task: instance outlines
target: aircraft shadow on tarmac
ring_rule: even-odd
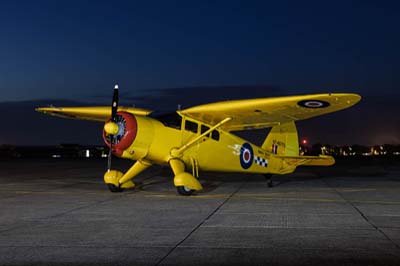
[[[224,183],[256,183],[265,182],[267,187],[267,180],[263,175],[255,174],[226,173],[212,172],[204,172],[200,174],[200,179],[203,189],[200,194],[213,192]],[[135,182],[136,185],[135,189],[139,191],[148,192],[173,192],[169,189],[173,187],[172,180],[172,173],[168,167],[156,167],[153,171],[153,173],[143,178],[138,178]],[[278,187],[293,182],[305,182],[323,178],[325,176],[312,172],[302,172],[286,175],[274,175],[272,178],[274,187]]]

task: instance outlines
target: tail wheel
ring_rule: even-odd
[[[189,196],[193,194],[194,190],[191,189],[184,186],[177,186],[177,192],[181,195],[185,196]]]
[[[268,187],[273,187],[272,174],[264,174],[264,176],[267,180],[267,183]]]
[[[116,186],[113,184],[107,184],[108,189],[112,192],[114,193],[121,192],[124,190],[123,188]]]

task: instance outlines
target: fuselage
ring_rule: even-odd
[[[195,171],[201,170],[206,171],[241,172],[256,173],[268,173],[273,171],[270,166],[272,154],[253,144],[227,131],[216,129],[200,139],[187,149],[179,159],[185,163],[187,169]],[[210,129],[211,125],[203,124],[189,118],[180,116],[177,112],[168,116],[161,116],[157,118],[159,119],[146,116],[135,116],[137,123],[137,131],[135,139],[132,143],[119,157],[134,160],[144,160],[151,163],[160,164],[167,164],[171,158],[171,151],[172,149],[181,147],[193,139]]]

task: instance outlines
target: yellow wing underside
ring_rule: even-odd
[[[345,94],[319,94],[296,96],[279,97],[229,101],[201,105],[179,111],[183,115],[198,120],[211,125],[214,125],[226,118],[231,116],[232,120],[225,124],[221,128],[228,131],[255,129],[270,127],[282,123],[306,119],[317,116],[341,110],[350,107],[358,102],[362,97],[356,94]],[[324,106],[315,107],[318,103]],[[311,107],[304,105],[308,103]]]
[[[111,106],[94,106],[92,107],[45,107],[37,108],[36,111],[50,115],[65,118],[75,119],[96,121],[103,122],[107,120],[111,115]],[[136,115],[149,115],[152,111],[144,109],[139,108],[119,106],[117,111],[122,111],[130,113]]]
[[[221,129],[229,131],[255,129],[270,127],[282,123],[306,119],[317,116],[341,110],[350,107],[358,102],[362,97],[356,94],[329,94],[320,94],[280,97],[240,100],[219,102],[192,107],[184,110],[178,111],[181,115],[211,125],[215,125],[228,117],[232,119],[227,123],[221,126]],[[95,106],[93,107],[47,107],[37,108],[36,111],[55,116],[66,118],[99,121],[103,122],[112,115],[110,106]],[[145,109],[119,106],[118,111],[124,111],[136,115],[149,115],[152,111]],[[323,106],[317,106],[322,103]]]

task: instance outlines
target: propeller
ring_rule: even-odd
[[[112,152],[115,134],[118,132],[117,117],[118,104],[119,96],[119,89],[118,84],[116,84],[113,91],[113,96],[111,108],[111,121],[106,123],[105,128],[106,132],[112,132],[112,134],[109,134],[110,138],[110,147],[109,151],[108,158],[107,170],[110,171],[111,170]]]

